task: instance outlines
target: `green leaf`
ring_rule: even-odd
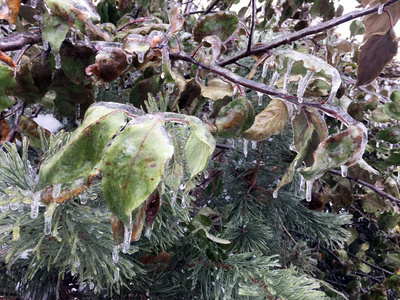
[[[288,110],[286,104],[281,100],[277,99],[273,99],[264,110],[257,115],[254,122],[252,126],[241,135],[248,140],[260,141],[265,139],[274,134],[278,134],[279,132],[283,130],[284,126],[289,122],[290,118]]]
[[[350,166],[358,161],[362,156],[368,141],[366,128],[360,123],[354,123],[349,125],[347,129],[329,137],[325,141],[320,144],[314,153],[314,164],[301,170],[300,171],[306,180],[313,180],[324,174],[328,170],[344,165]]]
[[[382,130],[379,131],[376,135],[376,140],[382,140],[388,142],[392,144],[395,144],[400,142],[400,125],[393,125],[386,129]]]
[[[112,213],[116,215],[125,225],[129,224],[130,216],[132,212],[143,203],[156,188],[161,179],[166,165],[174,152],[174,148],[164,126],[163,115],[159,114],[139,117],[129,122],[127,126],[114,140],[107,150],[103,160],[103,175],[102,188],[104,197]]]
[[[7,90],[12,87],[16,85],[16,81],[13,75],[13,69],[3,64],[0,64],[0,112],[1,112],[5,109],[11,107],[14,103],[14,101],[10,99],[7,95]]]
[[[217,129],[216,136],[227,137],[237,137],[244,131],[250,128],[254,121],[254,112],[251,104],[245,97],[241,97],[232,101],[221,109],[215,122]]]
[[[87,176],[93,168],[101,159],[104,153],[106,145],[110,140],[120,129],[122,125],[126,122],[127,116],[126,112],[122,109],[118,109],[108,108],[98,103],[89,108],[81,125],[72,134],[69,140],[63,148],[54,155],[48,158],[42,165],[39,172],[39,179],[38,190],[46,186],[57,183],[66,183],[79,178]]]
[[[42,34],[43,40],[49,42],[51,46],[55,53],[58,53],[60,49],[62,43],[65,39],[70,27],[66,21],[59,17],[51,15],[45,11],[43,18],[43,25]]]
[[[194,178],[198,174],[207,168],[211,155],[215,148],[216,143],[212,135],[206,128],[203,122],[202,122],[197,118],[189,116],[185,119],[190,122],[190,126],[191,132],[189,137],[185,144],[184,153],[185,157],[190,173],[190,179]]]
[[[212,35],[218,36],[223,42],[229,38],[233,34],[236,29],[238,25],[239,21],[238,17],[234,15],[227,12],[220,11],[216,13],[206,15],[199,19],[195,25],[193,30],[194,40],[199,43],[201,43],[204,37]]]

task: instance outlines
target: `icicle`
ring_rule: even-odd
[[[6,204],[0,207],[0,211],[3,213],[7,212],[9,209],[9,204]]]
[[[278,198],[278,192],[276,189],[273,193],[273,197],[274,199]]]
[[[136,52],[138,58],[138,62],[141,63],[145,62],[144,61],[144,59],[146,52]]]
[[[111,86],[111,83],[109,82],[104,82],[104,87],[105,85],[106,90],[109,90]]]
[[[269,84],[270,87],[274,87],[275,84],[278,79],[279,75],[279,74],[277,70],[275,70],[271,79],[269,83]]]
[[[181,206],[182,208],[186,208],[187,204],[186,206],[186,202],[187,194],[184,193],[182,196],[181,202]]]
[[[264,61],[262,73],[262,78],[265,78],[266,77],[269,66],[269,62],[271,57],[269,58]]]
[[[248,141],[247,139],[243,139],[243,153],[246,158],[248,154]]]
[[[94,84],[94,96],[96,99],[99,92],[99,86],[96,84]]]
[[[345,165],[342,165],[341,168],[341,176],[343,177],[347,177],[348,169],[349,167]]]
[[[31,208],[30,217],[34,219],[35,218],[37,218],[39,210],[40,192],[38,192],[33,195],[33,200],[31,204]]]
[[[130,215],[130,219],[129,224],[128,226],[125,226],[124,231],[124,235],[123,248],[122,252],[124,253],[128,253],[130,246],[132,234],[133,226],[132,219],[132,215]]]
[[[294,143],[292,143],[289,148],[291,151],[296,152],[296,148]]]
[[[258,106],[262,106],[263,102],[263,94],[262,92],[258,92],[257,90],[258,102]]]
[[[146,230],[145,235],[149,240],[151,236],[151,227],[147,227]]]
[[[310,80],[315,73],[313,71],[309,70],[308,69],[306,75],[299,80],[298,88],[297,91],[297,95],[299,103],[302,103],[303,101],[303,96]]]
[[[60,69],[61,67],[61,58],[59,53],[55,54],[52,55],[54,55],[55,63],[55,67],[56,69]]]
[[[177,192],[173,191],[173,194],[171,200],[171,206],[174,207],[176,203],[177,197]]]
[[[44,233],[47,235],[51,234],[52,217],[57,206],[58,205],[54,203],[50,203],[47,207],[47,208],[44,214]]]
[[[281,69],[283,68],[284,58],[284,56],[279,56],[279,63],[278,68]]]
[[[76,104],[76,112],[75,116],[76,118],[80,118],[81,111],[80,106],[80,104]]]
[[[312,196],[312,189],[314,180],[313,180],[308,181],[307,179],[306,184],[306,200],[307,202],[311,202]]]
[[[120,277],[119,272],[119,268],[116,268],[115,272],[114,270],[114,282],[120,281],[119,280]]]
[[[285,72],[284,84],[283,88],[284,92],[287,92],[288,87],[290,78],[291,76],[291,72],[292,66],[294,62],[294,60],[290,58],[288,58],[287,67],[286,74]]]
[[[83,193],[79,195],[80,204],[85,205],[87,202],[88,198],[88,194],[85,192],[83,192]]]
[[[113,247],[112,258],[113,263],[117,263],[119,260],[119,247],[120,249],[119,245],[116,245]]]
[[[251,141],[252,148],[254,151],[257,147],[257,141]]]
[[[54,199],[59,197],[60,196],[62,184],[58,183],[59,184],[54,184],[53,187],[52,196]]]
[[[131,64],[133,60],[133,56],[128,54],[126,54],[126,60],[128,64]]]
[[[378,15],[381,15],[384,9],[384,6],[386,5],[382,4],[381,4],[378,9],[378,12],[377,10]]]
[[[43,47],[44,51],[48,51],[49,47],[49,42],[45,41],[43,41]]]
[[[300,187],[300,191],[304,191],[305,185],[306,182],[304,177],[301,175],[299,176],[301,176]]]
[[[376,147],[378,148],[380,145],[380,141],[376,141]]]
[[[235,140],[233,138],[229,138],[228,140],[229,144],[231,144],[232,147],[235,148]]]

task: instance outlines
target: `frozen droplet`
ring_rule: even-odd
[[[289,148],[290,150],[295,152],[296,150],[295,144],[293,143],[292,143]]]
[[[144,61],[144,59],[146,52],[136,52],[138,58],[138,62],[141,63],[145,62]]]
[[[51,231],[52,215],[48,216],[50,217],[45,217],[44,222],[44,232],[46,235],[50,235]]]
[[[181,183],[179,187],[180,190],[183,191],[186,189],[186,185],[183,183]]]
[[[120,281],[119,280],[120,276],[119,269],[120,268],[116,268],[116,270],[114,272],[114,282]]]
[[[342,165],[341,168],[341,176],[343,177],[347,177],[348,169],[349,167],[345,165]]]
[[[165,78],[165,73],[163,71],[160,76],[162,80],[163,79]]]
[[[119,260],[119,247],[120,249],[119,245],[116,245],[113,247],[112,258],[113,263],[117,263]]]
[[[394,147],[394,145],[392,144],[390,144],[389,148],[391,151]]]
[[[131,241],[133,226],[132,219],[132,215],[130,215],[130,220],[129,225],[125,225],[124,232],[123,250],[122,251],[123,253],[127,253],[129,250]]]
[[[149,240],[151,236],[151,227],[150,226],[146,228],[145,235]]]
[[[299,80],[298,88],[297,91],[297,95],[299,103],[302,103],[304,94],[310,80],[315,73],[313,71],[309,70],[308,69],[306,75]]]
[[[377,10],[378,15],[381,15],[384,9],[384,6],[386,5],[382,4],[381,4],[378,9],[378,12]]]
[[[16,202],[11,202],[10,205],[10,209],[14,211],[18,210],[20,206],[20,201],[14,201]]]
[[[254,151],[257,147],[257,141],[251,141],[252,148]]]
[[[312,189],[314,180],[307,180],[306,183],[306,200],[307,202],[311,202],[312,198]]]
[[[247,139],[243,139],[243,153],[246,158],[248,154],[248,141]]]
[[[60,69],[61,67],[61,57],[59,53],[55,54],[54,55],[55,63],[55,67],[56,69]]]
[[[262,92],[258,92],[257,90],[258,100],[258,106],[262,106],[263,102],[263,94]]]
[[[85,192],[83,192],[83,193],[79,195],[80,204],[85,205],[87,202],[88,198],[88,194]]]
[[[48,51],[49,47],[49,42],[45,41],[43,41],[43,47],[44,51]]]
[[[278,198],[278,192],[276,189],[273,193],[273,198],[276,198],[274,199]]]
[[[270,88],[271,87],[275,87],[274,86],[279,77],[279,74],[277,70],[275,70],[271,79],[269,83]]]
[[[39,204],[40,198],[40,192],[38,192],[33,195],[33,199],[31,204],[31,208],[30,217],[33,218],[33,219],[38,217],[39,209],[40,202]]]
[[[111,86],[111,83],[109,82],[104,82],[104,87],[105,85],[106,90],[109,90]]]
[[[94,284],[95,283],[91,282],[89,284],[89,289],[92,290],[94,289]]]
[[[266,77],[269,66],[270,61],[273,57],[271,56],[265,60],[263,65],[262,76],[264,78]]]
[[[76,104],[75,106],[76,108],[76,112],[75,116],[76,118],[80,118],[81,112],[80,104]]]
[[[56,184],[53,185],[52,196],[54,199],[59,197],[60,196],[62,184],[60,183]]]
[[[0,211],[3,213],[7,212],[9,209],[9,204],[6,204],[0,207]]]
[[[187,194],[184,193],[182,196],[181,202],[181,206],[182,208],[186,208],[187,204],[186,205]]]
[[[284,56],[279,56],[279,61],[278,68],[281,69],[283,68],[284,58]]]
[[[228,139],[229,145],[230,143],[232,147],[235,148],[235,140],[233,138],[229,138],[231,139]]]
[[[376,141],[376,147],[378,148],[380,145],[380,141]]]
[[[167,89],[169,94],[171,94],[172,93],[174,88],[174,84],[168,83],[167,84]],[[212,100],[211,103],[213,103]]]
[[[126,60],[128,64],[131,64],[133,60],[133,56],[128,54],[126,54]]]
[[[300,184],[300,188],[299,186],[300,190],[300,191],[304,191],[305,187],[306,180],[305,179],[301,174],[300,176],[301,179]]]

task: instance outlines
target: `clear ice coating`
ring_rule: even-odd
[[[257,141],[251,141],[252,148],[254,151],[257,147]]]
[[[40,192],[36,192],[38,193],[33,194],[33,200],[31,204],[31,208],[30,217],[33,218],[33,219],[38,217],[39,210]]]
[[[273,57],[271,56],[265,60],[263,65],[262,76],[264,78],[266,77],[269,66],[269,64],[271,60]]]
[[[381,4],[378,9],[377,13],[379,14],[377,15],[381,15],[384,9],[385,4]]]
[[[306,200],[307,202],[311,202],[312,196],[312,189],[314,180],[309,180],[311,181],[306,181]]]
[[[19,209],[20,205],[20,201],[14,201],[16,202],[11,202],[10,205],[10,209],[14,211]]]
[[[299,80],[298,88],[297,91],[297,95],[299,103],[302,103],[304,94],[310,80],[315,73],[313,71],[309,70],[308,69],[306,75]]]
[[[49,42],[45,41],[43,41],[43,47],[44,51],[47,51],[49,48]]]
[[[348,171],[349,166],[343,165],[341,167],[341,176],[343,177],[347,177]]]
[[[143,63],[144,61],[144,59],[146,52],[147,51],[141,52],[138,51],[136,52],[138,60],[139,63]]]
[[[128,226],[125,226],[124,231],[124,235],[123,248],[122,252],[125,253],[127,253],[129,250],[131,241],[133,226],[132,220],[132,216],[130,214],[130,221]]]
[[[151,236],[151,227],[150,226],[146,228],[145,235],[149,240]]]
[[[112,258],[113,263],[117,263],[119,260],[119,245],[116,245],[113,247]]]
[[[258,106],[262,106],[263,102],[263,94],[262,92],[258,92],[257,90],[258,102]]]
[[[300,174],[301,179],[300,184],[300,191],[304,191],[305,185],[306,182],[304,177],[301,175]]]
[[[245,157],[247,157],[248,153],[248,141],[247,139],[243,139],[243,152]]]
[[[116,268],[115,272],[114,270],[114,282],[120,281],[119,280],[120,276],[119,272],[119,268]]]
[[[4,213],[8,211],[9,207],[9,204],[4,204],[6,205],[0,206],[0,211]]]
[[[46,235],[50,235],[51,233],[51,227],[52,219],[52,215],[51,215],[47,217],[45,217],[44,222],[44,232]]]
[[[174,207],[176,203],[177,197],[177,192],[175,191],[171,191],[173,192],[171,200],[171,206]]]
[[[59,197],[60,196],[62,184],[55,184],[53,185],[52,196],[54,199]]]
[[[291,75],[291,71],[293,64],[295,61],[293,59],[289,58],[288,57],[287,67],[286,74],[285,72],[284,84],[283,89],[286,94],[287,92],[288,86]]]
[[[279,74],[277,70],[275,70],[271,79],[269,83],[270,88],[271,87],[275,87],[274,86],[279,77]]]
[[[181,202],[181,206],[182,208],[186,208],[187,204],[186,206],[186,202],[187,194],[184,193],[182,196]]]
[[[55,54],[54,55],[55,63],[55,67],[56,69],[60,69],[61,67],[61,58],[59,53]]]

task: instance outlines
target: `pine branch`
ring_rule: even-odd
[[[235,62],[245,57],[256,54],[264,53],[270,49],[274,49],[278,47],[298,40],[307,36],[319,33],[327,30],[341,24],[366,15],[376,12],[379,8],[381,4],[378,4],[370,8],[354,11],[342,16],[320,24],[306,28],[297,32],[281,37],[265,45],[254,46],[254,47],[226,60],[219,63],[222,67]],[[399,1],[400,0],[388,0],[384,5],[386,7]]]

